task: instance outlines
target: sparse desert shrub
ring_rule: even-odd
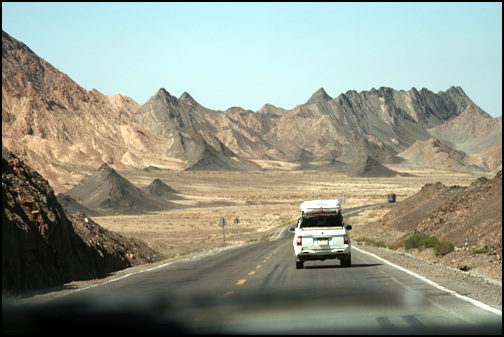
[[[481,249],[477,249],[473,251],[472,250],[472,254],[484,254],[488,252],[489,251],[485,248],[479,248]]]
[[[436,256],[444,255],[454,251],[454,247],[455,248],[453,243],[444,241],[442,241],[440,242],[434,246],[434,252]]]
[[[418,233],[416,233],[405,241],[405,249],[407,250],[413,248],[417,248],[421,247],[420,244],[421,241],[430,237],[426,234],[421,232]]]
[[[422,239],[419,243],[419,248],[418,246],[419,251],[421,248],[433,248],[440,243],[440,240],[435,237],[429,237]]]
[[[434,252],[436,256],[441,256],[453,251],[455,247],[453,243],[444,241],[441,241],[435,237],[428,236],[427,234],[419,232],[415,234],[405,241],[405,249],[417,248],[419,251],[423,248],[433,248]]]

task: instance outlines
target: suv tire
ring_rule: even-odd
[[[296,269],[303,269],[304,265],[304,262],[302,261],[296,261]]]
[[[350,254],[347,256],[343,257],[340,261],[342,267],[351,267],[351,254]]]

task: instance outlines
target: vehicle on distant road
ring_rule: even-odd
[[[288,231],[295,232],[293,244],[296,260],[296,269],[303,269],[305,261],[316,260],[323,261],[327,259],[339,259],[342,266],[347,267],[351,267],[351,241],[347,231],[352,229],[350,225],[346,226],[344,222],[339,200],[312,200],[301,203],[301,213],[296,227],[290,227]]]

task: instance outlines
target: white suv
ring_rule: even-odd
[[[301,204],[301,214],[296,227],[289,228],[290,231],[295,233],[293,241],[293,245],[296,259],[296,268],[300,269],[304,267],[304,262],[311,260],[339,259],[343,267],[351,267],[351,241],[347,231],[351,229],[351,226],[345,226],[340,204],[338,200],[314,200],[312,201],[306,201]]]

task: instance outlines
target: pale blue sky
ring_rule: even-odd
[[[473,101],[493,117],[502,116],[502,3],[208,3],[2,3],[2,30],[28,45],[33,51],[88,90],[95,88],[106,95],[125,94],[142,105],[162,87],[178,98],[185,90],[206,108],[222,110],[235,106],[258,111],[266,102],[288,110],[306,102],[321,86],[334,98],[350,90],[362,91],[385,86],[398,90],[426,88],[434,92],[444,91],[453,85],[460,86]]]

